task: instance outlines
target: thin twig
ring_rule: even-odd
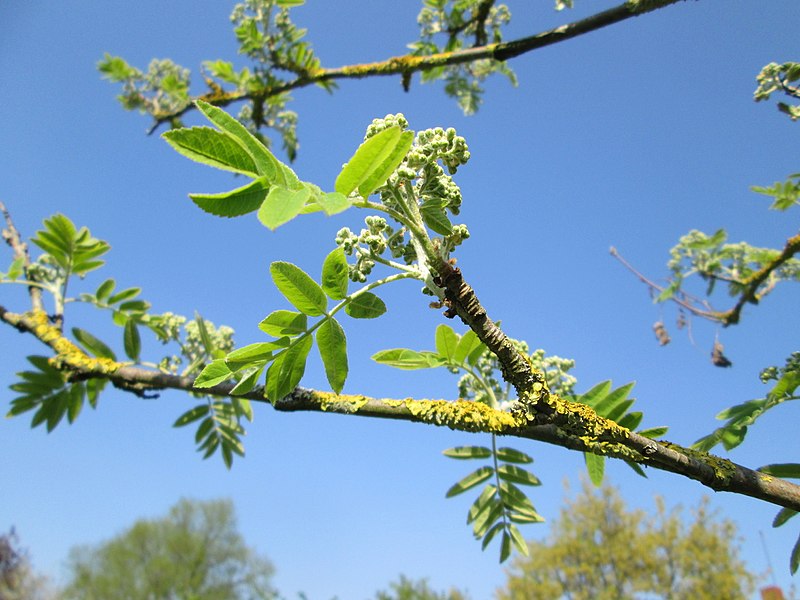
[[[669,299],[682,307],[693,315],[713,321],[720,322],[722,313],[715,311],[706,303],[707,310],[700,309],[688,301],[683,299],[679,295],[674,295]],[[616,248],[612,246],[609,251],[611,255],[615,258],[642,282],[652,290],[662,293],[665,288],[650,280],[637,270],[628,262],[623,258]],[[683,296],[692,299],[688,294],[682,292]]]
[[[32,280],[29,271],[31,262],[27,244],[22,239],[11,217],[10,213],[2,201],[0,201],[0,212],[2,212],[6,225],[2,232],[2,237],[11,248],[15,259],[22,257],[23,261],[23,266],[26,279]],[[35,311],[39,311],[43,310],[41,291],[37,286],[29,286],[28,288],[31,301],[31,308]]]

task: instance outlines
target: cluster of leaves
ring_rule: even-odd
[[[539,515],[531,501],[518,485],[537,486],[541,483],[531,471],[521,466],[532,463],[533,459],[523,452],[507,447],[497,448],[495,435],[491,435],[491,448],[483,446],[463,446],[444,450],[445,456],[461,460],[489,460],[489,464],[477,468],[451,487],[445,496],[452,497],[487,483],[469,510],[467,520],[472,526],[474,537],[481,539],[484,550],[500,533],[500,561],[506,561],[513,547],[524,553],[528,549],[516,524],[542,522],[543,518]],[[489,351],[471,329],[459,336],[449,325],[442,324],[437,327],[435,338],[436,351],[418,351],[402,348],[380,351],[371,357],[378,363],[408,370],[444,367],[456,373],[463,373],[470,383],[461,383],[460,387],[469,387],[471,399],[497,408],[507,399],[499,385],[495,369],[486,370]]]
[[[451,448],[444,451],[444,455],[454,459],[465,459],[490,460],[492,464],[481,466],[464,477],[447,491],[446,497],[453,497],[491,480],[483,489],[468,511],[467,523],[472,525],[473,533],[476,539],[482,540],[482,549],[486,548],[497,535],[501,533],[500,562],[504,562],[510,555],[513,547],[527,556],[527,545],[516,524],[540,523],[544,521],[526,494],[518,485],[537,486],[542,483],[532,472],[520,465],[530,464],[534,459],[527,454],[508,447],[496,448],[496,436],[492,435],[492,447],[478,446],[464,446]]]
[[[800,173],[790,174],[785,182],[777,182],[768,187],[758,186],[754,186],[750,189],[754,191],[775,198],[769,209],[784,211],[791,207],[800,205]]]
[[[505,4],[495,5],[494,0],[424,0],[422,8],[417,18],[420,28],[420,40],[408,45],[414,56],[426,56],[446,52],[454,52],[473,46],[483,46],[489,43],[498,43],[503,40],[502,29],[510,21],[511,13]],[[474,114],[481,104],[483,91],[482,83],[492,74],[499,73],[505,76],[516,86],[516,76],[510,67],[504,62],[493,59],[483,59],[455,65],[437,67],[424,72],[422,76],[422,83],[444,79],[446,95],[456,99],[465,114]]]
[[[528,454],[512,448],[497,448],[496,436],[491,435],[491,446],[465,446],[445,450],[444,455],[455,459],[488,460],[486,464],[471,472],[448,490],[447,497],[455,496],[487,482],[469,510],[468,521],[476,538],[482,539],[483,549],[502,531],[500,561],[507,560],[513,545],[526,554],[527,549],[516,525],[522,523],[537,523],[543,521],[531,501],[517,484],[535,486],[540,484],[539,479],[522,465],[534,462]],[[443,367],[462,375],[458,384],[461,398],[483,403],[495,409],[510,409],[513,402],[510,386],[502,381],[499,361],[470,329],[461,336],[446,324],[437,326],[434,351],[418,351],[405,348],[397,348],[378,352],[371,358],[379,363],[406,370]],[[574,360],[546,355],[541,348],[530,354],[526,342],[511,340],[519,352],[527,356],[533,367],[544,374],[550,390],[568,400],[588,405],[600,416],[610,419],[631,430],[636,430],[643,418],[642,411],[629,412],[636,399],[629,397],[633,383],[613,389],[610,381],[601,382],[583,394],[577,395],[572,392],[578,380],[568,372],[574,367]],[[587,470],[592,481],[598,486],[603,482],[605,457],[585,452]],[[654,439],[663,436],[667,430],[666,426],[639,430],[640,435]],[[638,464],[627,462],[639,475],[647,476]]]
[[[184,110],[191,102],[189,93],[190,81],[190,71],[168,59],[152,59],[146,72],[130,65],[124,59],[106,53],[97,66],[102,76],[112,82],[122,84],[122,92],[117,98],[125,110],[134,110],[153,115],[156,119],[160,115],[171,115]],[[178,125],[179,121],[175,119],[172,124]]]
[[[716,416],[717,420],[725,421],[724,425],[708,435],[698,440],[693,447],[703,451],[708,451],[720,443],[727,450],[731,450],[743,442],[750,426],[767,411],[785,402],[800,399],[800,395],[796,393],[800,383],[800,352],[794,352],[787,358],[784,367],[771,366],[763,370],[761,374],[762,383],[776,382],[763,398],[754,399],[725,409]]]
[[[203,97],[216,100],[248,96],[252,101],[241,109],[239,118],[268,146],[269,139],[257,133],[264,126],[277,132],[290,159],[294,159],[298,146],[296,131],[297,114],[285,107],[291,99],[288,93],[275,91],[284,87],[289,80],[278,76],[281,71],[290,72],[294,78],[306,77],[318,69],[320,64],[308,42],[303,40],[307,31],[296,26],[290,19],[289,9],[304,4],[304,0],[247,0],[234,6],[231,16],[240,52],[252,60],[252,66],[236,70],[232,62],[222,60],[204,61],[202,75],[210,91]],[[152,115],[156,125],[166,118],[173,127],[181,127],[180,115],[192,105],[190,71],[168,59],[153,59],[146,72],[132,66],[122,58],[107,53],[97,66],[104,78],[122,85],[122,93],[117,97],[123,108]],[[320,82],[328,91],[333,89],[333,82]]]
[[[151,304],[140,298],[141,289],[135,287],[118,290],[115,279],[106,279],[92,292],[82,292],[75,297],[67,297],[68,284],[76,277],[81,278],[104,265],[98,258],[111,248],[106,242],[93,237],[87,228],[76,228],[70,219],[61,214],[46,219],[31,241],[45,251],[26,267],[23,255],[16,258],[5,273],[0,273],[0,283],[13,283],[36,287],[51,294],[55,308],[54,327],[62,328],[65,305],[71,302],[83,302],[110,313],[113,324],[122,329],[122,347],[129,362],[154,367],[166,373],[177,373],[179,369],[182,376],[195,376],[212,360],[226,355],[233,347],[233,330],[224,326],[218,327],[197,315],[193,321],[172,313],[155,314],[150,312]],[[18,394],[12,401],[8,416],[14,416],[33,411],[31,427],[45,426],[49,433],[65,418],[72,424],[87,402],[92,409],[97,407],[99,396],[108,381],[103,379],[76,380],[43,356],[29,356],[30,369],[17,373],[19,380],[9,387]],[[175,421],[177,427],[203,418],[196,436],[198,447],[208,457],[220,449],[225,463],[230,466],[233,453],[241,454],[242,417],[252,420],[252,412],[247,402],[235,399],[210,401],[192,409]],[[111,346],[84,328],[73,327],[70,332],[72,341],[90,357],[118,362],[118,358]],[[157,364],[146,363],[141,360],[142,349],[141,328],[149,329],[162,344],[176,343],[179,351],[165,357]],[[133,387],[129,390],[145,397],[144,390]]]
[[[753,277],[772,263],[781,254],[781,250],[755,247],[745,242],[727,243],[727,233],[723,228],[711,235],[695,230],[681,237],[678,243],[670,251],[668,266],[671,272],[670,283],[656,299],[659,303],[675,297],[682,298],[693,298],[683,289],[686,280],[695,275],[699,276],[706,284],[705,295],[711,295],[717,283],[722,282],[727,285],[729,295],[735,297],[743,293]],[[754,297],[758,299],[765,297],[782,281],[800,281],[800,260],[791,258],[772,270],[755,291]]]
[[[277,339],[252,344],[238,349],[209,363],[195,381],[195,387],[202,388],[212,387],[233,378],[239,378],[231,393],[235,395],[247,394],[253,390],[266,369],[265,395],[274,403],[289,394],[299,383],[305,371],[306,362],[314,340],[317,344],[330,386],[338,394],[343,388],[348,372],[346,337],[343,329],[334,315],[341,310],[351,317],[362,319],[378,318],[387,310],[383,301],[369,290],[388,281],[380,280],[349,294],[348,265],[343,251],[337,247],[324,261],[320,284],[296,265],[286,262],[273,262],[270,267],[273,283],[296,310],[278,310],[271,313],[260,322],[259,329]],[[310,325],[308,317],[319,317],[318,321]],[[328,310],[329,299],[338,303]]]
[[[406,229],[411,229],[414,247],[433,246],[424,227],[443,232],[437,247],[445,257],[468,234],[450,223],[445,211],[457,214],[461,199],[460,193],[439,162],[452,173],[470,157],[464,141],[451,130],[427,130],[414,137],[402,115],[391,115],[370,125],[363,143],[339,173],[334,185],[336,191],[325,193],[315,185],[299,180],[295,173],[278,159],[238,121],[219,108],[199,100],[198,109],[216,126],[171,130],[163,136],[178,152],[198,162],[251,177],[252,183],[222,194],[190,194],[191,199],[203,210],[218,216],[233,217],[256,211],[260,222],[272,230],[301,214],[319,211],[334,214],[355,205],[380,210],[394,218],[401,227],[399,237],[392,228],[392,238],[402,240]],[[300,383],[312,344],[316,340],[331,388],[338,393],[343,389],[348,370],[345,333],[334,315],[341,310],[353,318],[376,318],[385,312],[385,304],[369,290],[405,277],[424,279],[426,271],[382,259],[381,254],[391,245],[384,236],[390,228],[383,217],[367,217],[368,230],[353,241],[350,230],[341,230],[337,236],[338,247],[323,262],[321,284],[291,262],[273,262],[270,271],[274,284],[296,310],[280,310],[269,314],[258,327],[276,339],[246,346],[210,362],[194,384],[204,389],[232,379],[238,380],[232,392],[239,395],[251,392],[266,369],[265,395],[274,403],[288,394]],[[364,282],[376,260],[399,269],[401,273],[374,281],[350,293],[349,280]],[[424,250],[413,257],[423,265],[427,259]],[[347,264],[347,255],[358,254],[356,265]],[[381,203],[368,202],[373,192],[380,195]],[[328,300],[338,302],[329,311]],[[320,318],[310,325],[308,318]],[[200,410],[191,417],[201,418]],[[412,255],[407,249],[400,254]]]
[[[632,382],[612,390],[612,381],[606,381],[596,385],[586,392],[580,395],[572,396],[571,400],[589,406],[600,416],[611,420],[632,431],[636,431],[643,418],[643,413],[639,411],[629,412],[636,399],[628,397],[635,383]],[[605,456],[590,453],[584,453],[585,462],[590,479],[597,486],[601,485],[604,476],[605,466]],[[638,434],[651,439],[657,439],[666,434],[668,428],[663,426],[638,430]],[[639,465],[630,461],[624,461],[638,474],[646,478],[645,473]]]
[[[758,86],[754,94],[755,101],[763,101],[769,99],[774,92],[781,92],[794,99],[800,99],[800,88],[792,84],[800,79],[800,63],[794,62],[787,62],[780,64],[774,62],[765,65],[757,76]],[[794,121],[800,119],[800,105],[796,104],[792,105],[784,102],[778,102],[778,109],[788,115]]]

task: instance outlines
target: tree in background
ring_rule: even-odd
[[[3,235],[14,255],[0,281],[28,286],[30,305],[13,312],[0,304],[0,320],[46,344],[47,356],[29,356],[30,370],[20,373],[9,415],[32,414],[32,425],[53,429],[65,419],[73,423],[86,403],[94,408],[107,384],[144,398],[170,388],[203,395],[174,424],[196,427],[195,441],[205,458],[218,453],[229,467],[235,455],[244,455],[243,430],[253,416],[252,402],[269,402],[278,411],[313,411],[404,420],[487,434],[485,444],[446,450],[453,459],[484,461],[448,490],[448,497],[480,489],[467,519],[484,548],[499,540],[501,560],[528,549],[518,526],[543,521],[523,487],[538,485],[529,454],[496,444],[499,435],[543,441],[585,453],[588,470],[595,483],[602,479],[605,457],[621,459],[642,475],[642,465],[670,471],[718,490],[753,496],[782,508],[774,523],[780,526],[800,511],[800,488],[784,478],[800,478],[800,464],[778,463],[754,470],[708,454],[718,444],[730,449],[743,441],[748,428],[768,410],[799,397],[800,353],[790,354],[784,366],[770,366],[761,377],[773,387],[761,398],[748,400],[719,415],[725,424],[689,448],[663,439],[667,427],[642,428],[643,412],[632,411],[631,384],[614,388],[607,380],[577,394],[569,360],[547,356],[508,336],[491,318],[464,273],[454,266],[457,247],[470,236],[466,225],[450,221],[459,215],[463,198],[453,176],[470,158],[465,140],[452,129],[436,128],[414,133],[401,113],[375,120],[349,159],[330,190],[302,180],[271,152],[263,128],[278,132],[290,161],[297,151],[296,114],[288,109],[289,91],[315,84],[333,92],[336,80],[395,74],[406,89],[417,72],[423,81],[441,80],[467,113],[480,105],[483,80],[495,72],[514,80],[510,59],[675,4],[678,0],[631,0],[578,21],[511,41],[502,38],[511,12],[493,0],[425,0],[419,15],[420,35],[408,55],[360,65],[325,69],[290,13],[304,0],[249,0],[236,5],[231,16],[241,53],[252,63],[238,70],[227,60],[206,61],[203,66],[204,94],[191,95],[188,70],[168,60],[153,61],[145,72],[118,57],[106,56],[99,66],[104,76],[122,85],[121,104],[152,115],[154,129],[163,124],[174,127],[163,136],[174,149],[190,159],[243,176],[249,182],[223,194],[191,194],[199,209],[223,218],[254,214],[270,231],[308,213],[369,212],[360,231],[341,228],[316,280],[293,263],[278,259],[270,265],[271,279],[288,303],[266,315],[258,327],[269,340],[234,349],[231,329],[169,313],[153,313],[137,287],[118,289],[113,277],[74,296],[78,278],[101,268],[109,245],[62,215],[51,216],[30,240],[43,253],[33,258],[7,212]],[[407,279],[420,283],[449,320],[457,316],[469,329],[461,336],[443,322],[435,331],[433,351],[391,347],[372,356],[379,363],[403,369],[445,368],[460,373],[459,401],[400,400],[340,394],[349,373],[344,317],[375,320],[387,310],[376,289]],[[711,235],[691,231],[672,249],[671,282],[663,289],[645,280],[661,301],[675,301],[686,314],[728,326],[739,322],[743,305],[757,303],[781,283],[800,279],[800,235],[787,239],[783,248],[766,249],[728,243],[724,230]],[[80,326],[65,330],[65,306],[80,301],[107,312],[121,331],[122,360],[111,346]],[[776,93],[797,99],[798,63],[769,64],[759,76],[758,100]],[[775,198],[774,207],[783,211],[800,204],[798,177],[793,174],[786,182],[756,190]],[[299,388],[312,346],[317,346],[331,391]],[[736,297],[730,310],[711,309],[704,300],[717,283]],[[171,346],[173,355],[144,357],[142,331]],[[215,127],[181,128],[181,117],[196,109]],[[686,282],[699,280],[708,287],[697,303]],[[712,358],[720,367],[730,363],[715,342]],[[792,572],[800,565],[800,541],[789,558]],[[222,108],[241,103],[236,119]],[[781,109],[795,120],[798,112],[784,102]],[[572,0],[556,0],[557,10],[573,6]],[[655,330],[661,342],[668,339],[663,324]]]
[[[402,574],[397,581],[389,584],[389,590],[376,592],[375,600],[468,600],[467,596],[459,590],[453,588],[446,592],[437,592],[431,589],[425,579],[415,580],[409,578]]]
[[[72,550],[68,562],[69,579],[63,593],[63,599],[88,600],[166,600],[174,598],[204,600],[264,600],[278,597],[269,583],[274,569],[269,562],[247,546],[237,528],[233,505],[230,501],[192,501],[184,499],[178,502],[165,517],[139,520],[129,529],[113,538],[94,547],[79,547]]]
[[[577,497],[565,501],[546,541],[528,542],[529,556],[514,558],[509,570],[506,588],[498,591],[498,600],[553,600],[562,598],[572,600],[623,600],[639,598],[656,598],[676,600],[736,600],[750,597],[755,579],[738,557],[736,526],[731,521],[718,519],[709,511],[706,498],[692,512],[692,520],[684,519],[679,508],[667,512],[661,498],[656,498],[657,511],[653,517],[641,510],[629,510],[615,488],[605,485],[596,492],[586,482]]]
[[[38,576],[32,570],[27,552],[20,548],[17,533],[12,529],[9,533],[0,535],[0,600],[45,600],[51,597],[48,587],[46,578]]]

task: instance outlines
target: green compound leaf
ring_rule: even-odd
[[[309,316],[318,316],[325,313],[327,306],[327,299],[321,287],[307,274],[301,269],[292,263],[277,261],[270,264],[270,272],[274,283],[279,290],[293,306],[303,313]]]
[[[77,230],[72,221],[63,215],[58,214],[43,221],[44,228],[38,231],[31,241],[51,256],[54,262],[68,273],[82,276],[90,271],[102,266],[105,262],[95,259],[109,250],[110,246],[105,242],[92,237],[89,231],[85,226]]]
[[[335,191],[348,197],[357,188],[360,195],[365,198],[384,183],[405,157],[412,144],[414,135],[411,131],[402,132],[399,127],[395,126],[383,130],[362,143],[340,173],[335,182]]]
[[[482,483],[491,477],[494,473],[494,468],[487,466],[483,466],[469,474],[449,489],[446,493],[446,497],[449,498],[462,493]]]
[[[100,358],[105,358],[116,361],[116,357],[112,350],[103,342],[85,330],[78,328],[73,328],[72,332],[75,338],[83,348],[93,355]]]
[[[585,452],[584,457],[586,466],[590,479],[595,486],[600,487],[604,477],[605,457],[590,453]]]
[[[458,447],[454,447],[443,451],[443,454],[448,457],[456,459],[484,459],[488,458],[492,455],[492,451],[488,447],[474,446],[462,446]]]
[[[341,300],[346,297],[349,283],[349,268],[344,251],[341,247],[338,247],[328,254],[323,264],[321,282],[321,286],[324,292],[333,300]]]
[[[523,464],[530,464],[535,460],[525,453],[509,447],[502,447],[497,450],[497,458],[502,461],[510,463]]]
[[[141,340],[137,325],[134,319],[129,319],[125,322],[123,339],[125,354],[132,360],[138,362],[141,350]]]
[[[272,231],[291,220],[300,213],[312,194],[307,187],[294,190],[274,186],[270,190],[266,198],[261,205],[257,215],[260,222]]]
[[[257,210],[265,200],[270,189],[270,185],[264,176],[243,186],[227,192],[216,194],[188,194],[192,201],[205,212],[218,216],[229,218],[241,216]]]
[[[452,328],[445,324],[441,324],[437,326],[435,337],[435,344],[438,355],[444,360],[449,363],[454,362],[454,357],[459,341],[459,337]]]
[[[259,176],[253,159],[243,146],[228,134],[209,127],[194,127],[190,128],[174,129],[161,134],[163,138],[179,153],[192,160],[216,168],[235,172],[254,178]]]
[[[227,366],[233,373],[254,364],[258,366],[269,361],[272,357],[275,350],[279,350],[289,346],[289,337],[284,337],[273,342],[264,342],[251,344],[235,350],[228,354],[224,359]]]
[[[274,403],[291,393],[301,380],[304,373],[307,357],[313,342],[311,336],[307,336],[279,354],[268,369],[266,379],[266,394],[269,400]]]
[[[397,348],[399,349],[390,349],[377,352],[371,358],[378,363],[385,364],[399,369],[410,370],[433,368],[441,366],[446,363],[435,353],[426,351],[420,352],[409,349]]]
[[[348,365],[345,334],[339,323],[332,317],[323,322],[317,331],[316,336],[317,345],[325,368],[327,379],[334,393],[340,393],[346,380],[348,372]]]
[[[371,319],[379,317],[385,313],[387,308],[384,302],[376,295],[370,292],[364,292],[353,298],[345,307],[345,313],[353,318],[367,319]]]
[[[196,378],[193,384],[194,388],[209,388],[224,382],[231,378],[233,374],[226,364],[225,359],[216,359],[207,365]]]
[[[307,330],[307,316],[298,312],[286,310],[278,310],[272,312],[259,323],[258,327],[265,333],[274,337],[293,336],[299,335]]]
[[[211,410],[209,404],[202,404],[192,408],[184,413],[174,422],[173,427],[182,427],[199,420],[207,416]]]
[[[499,477],[505,481],[525,485],[536,486],[541,485],[540,480],[534,475],[525,469],[509,464],[504,464],[499,466],[497,472]]]
[[[214,124],[245,150],[253,161],[258,175],[264,176],[269,183],[276,183],[285,187],[287,182],[281,171],[282,166],[275,156],[254,136],[239,122],[233,117],[221,109],[201,100],[197,100],[195,104],[202,113]]]

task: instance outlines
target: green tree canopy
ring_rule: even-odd
[[[426,579],[413,580],[404,575],[400,575],[398,580],[389,584],[389,589],[377,592],[374,600],[467,600],[467,596],[457,589],[453,588],[446,592],[437,592],[430,587]]]
[[[517,556],[509,570],[506,588],[498,591],[499,600],[586,600],[654,598],[676,600],[731,600],[748,598],[755,579],[738,557],[736,526],[730,520],[718,520],[709,510],[705,499],[693,509],[691,519],[684,518],[680,507],[668,512],[661,498],[656,498],[657,511],[652,516],[641,510],[629,510],[616,488],[605,485],[596,492],[585,482],[581,494],[563,504],[559,517],[552,523],[549,537],[544,541],[529,542],[529,556]]]
[[[128,530],[99,545],[73,548],[68,561],[69,579],[63,595],[64,599],[97,600],[258,600],[275,598],[276,594],[270,584],[273,568],[269,562],[247,546],[237,528],[233,505],[226,500],[200,502],[183,499],[176,504],[165,517],[139,520]]]

